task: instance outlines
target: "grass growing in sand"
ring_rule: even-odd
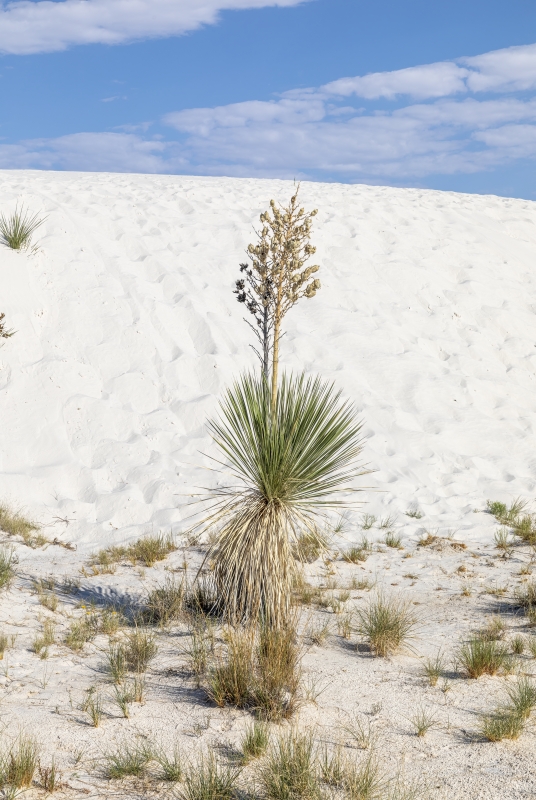
[[[40,747],[34,738],[25,734],[21,734],[10,748],[1,754],[0,765],[0,785],[6,794],[11,789],[25,789],[31,786],[39,763]],[[14,792],[10,796],[15,797]]]
[[[40,534],[35,534],[41,528],[37,523],[24,516],[21,511],[17,511],[3,502],[0,506],[0,529],[10,536],[15,536],[20,537],[25,544],[33,548],[41,546],[47,542],[46,538]]]
[[[94,554],[90,560],[90,564],[98,570],[104,572],[114,571],[115,566],[123,561],[128,561],[134,564],[140,563],[149,568],[154,566],[157,562],[165,559],[169,554],[177,549],[172,535],[159,534],[152,536],[145,536],[126,546],[115,546],[103,549]]]
[[[417,618],[408,601],[395,596],[388,597],[379,592],[365,607],[357,610],[357,632],[366,639],[375,655],[385,657],[396,652],[405,646],[412,636],[417,623]]]
[[[457,654],[457,660],[461,667],[465,672],[469,678],[475,679],[483,675],[495,675],[507,665],[508,657],[508,648],[503,644],[495,640],[491,640],[484,638],[474,638],[462,644],[459,648]]]
[[[260,757],[265,753],[268,747],[270,739],[270,732],[266,723],[262,721],[256,720],[248,726],[241,740],[240,748],[242,755],[242,763],[245,765],[251,761]]]
[[[240,768],[227,766],[218,761],[211,751],[202,755],[196,763],[190,763],[184,773],[184,780],[180,795],[181,800],[233,800],[236,796],[238,779],[241,772]]]

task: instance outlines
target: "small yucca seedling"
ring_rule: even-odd
[[[367,639],[371,648],[375,655],[385,657],[395,652],[407,644],[417,624],[417,619],[415,613],[407,602],[398,597],[387,597],[380,593],[370,601],[366,607],[357,610],[358,623],[357,628],[358,633]]]
[[[33,233],[45,222],[46,217],[40,218],[38,214],[31,215],[29,211],[17,206],[11,216],[0,215],[0,243],[11,249],[20,251],[29,249]]]
[[[270,738],[270,733],[267,724],[261,721],[255,720],[246,730],[242,739],[240,748],[242,753],[242,763],[247,764],[252,760],[264,755],[268,747]]]
[[[435,658],[425,660],[423,664],[423,670],[424,674],[428,679],[430,686],[435,687],[445,668],[445,660],[441,652],[438,652]]]

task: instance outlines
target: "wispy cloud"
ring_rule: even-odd
[[[226,10],[243,10],[274,6],[295,6],[310,0],[60,0],[17,0],[8,3],[0,1],[0,52],[8,54],[30,54],[63,50],[71,46],[96,43],[114,45],[143,39],[181,35],[205,25],[217,23],[219,12]]]
[[[195,108],[169,113],[162,121],[175,135],[148,138],[153,126],[124,126],[113,133],[88,133],[0,146],[0,166],[123,171],[164,172],[244,176],[332,178],[351,181],[407,182],[434,174],[474,173],[523,159],[536,159],[536,45],[498,51],[478,56],[391,72],[345,78],[317,88],[292,90],[271,101],[254,100],[212,108]]]

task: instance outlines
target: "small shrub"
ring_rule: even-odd
[[[125,655],[128,668],[132,671],[138,673],[142,673],[146,671],[150,662],[156,657],[158,650],[154,635],[150,632],[142,629],[137,629],[128,635],[125,645]]]
[[[430,686],[435,687],[445,668],[445,660],[441,653],[439,652],[434,659],[428,659],[423,662],[423,670],[424,674],[428,679]]]
[[[264,796],[270,800],[315,800],[321,798],[321,790],[317,775],[318,765],[315,753],[314,740],[310,732],[301,733],[296,730],[292,730],[279,736],[259,771],[259,777]]]
[[[414,728],[417,737],[424,737],[428,730],[435,726],[436,722],[435,715],[428,710],[421,707],[410,720]]]
[[[475,638],[461,645],[458,651],[457,656],[458,661],[467,674],[471,678],[477,678],[485,674],[490,675],[494,675],[502,669],[507,661],[508,653],[506,646],[494,640],[491,641],[479,638]]]
[[[507,508],[506,504],[498,501],[486,500],[486,512],[496,517],[498,521],[502,520],[506,516],[507,512]]]
[[[18,562],[18,558],[14,553],[12,548],[6,547],[0,547],[0,589],[8,588],[11,584],[15,575],[14,567]]]
[[[14,212],[10,216],[0,215],[0,243],[13,250],[21,251],[29,248],[31,244],[31,238],[34,232],[45,222],[46,218],[40,218],[38,214],[31,215],[29,210],[24,210],[24,205],[19,208],[17,204]]]
[[[389,547],[395,549],[401,549],[402,546],[401,541],[401,537],[397,534],[392,531],[388,531],[384,538],[384,543]]]
[[[34,738],[25,735],[21,735],[7,753],[3,754],[0,781],[3,786],[9,786],[17,789],[31,787],[39,762],[39,746]]]
[[[268,747],[270,736],[269,728],[264,722],[256,720],[248,726],[241,741],[242,763],[247,764],[254,759],[258,758],[264,754]]]
[[[111,779],[121,779],[127,776],[132,776],[141,777],[145,774],[148,765],[154,757],[152,748],[146,742],[129,744],[124,742],[119,745],[115,751],[106,754],[107,770],[106,768],[107,777]]]
[[[183,787],[180,793],[181,800],[233,800],[236,794],[237,783],[241,770],[223,765],[217,761],[212,752],[201,758],[196,764],[190,764],[185,771]]]
[[[167,578],[164,584],[153,589],[149,594],[146,602],[143,616],[146,621],[151,624],[159,624],[163,626],[182,617],[184,608],[185,586],[184,580],[178,581],[172,578]]]
[[[169,782],[178,782],[182,780],[184,771],[180,752],[178,746],[175,744],[171,757],[162,751],[162,752],[155,754],[155,759],[162,769],[162,779]]]
[[[403,647],[412,636],[412,632],[417,624],[417,619],[408,602],[396,597],[386,597],[380,593],[371,600],[365,608],[357,610],[358,623],[357,628],[358,633],[367,639],[370,646],[375,655],[385,657]]]

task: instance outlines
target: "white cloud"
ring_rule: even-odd
[[[439,173],[477,172],[520,159],[536,159],[536,94],[529,91],[533,84],[533,56],[536,46],[514,48],[464,60],[464,66],[439,64],[335,82],[324,87],[288,91],[277,100],[265,101],[254,100],[211,108],[194,108],[168,114],[162,122],[177,131],[176,138],[149,138],[148,123],[119,127],[114,133],[85,133],[11,145],[0,145],[0,166],[121,171],[164,172],[244,176],[338,178],[345,180],[408,181]],[[352,95],[365,93],[383,99],[380,109],[373,102],[359,108]],[[386,108],[387,97],[399,98],[391,108]],[[402,92],[412,98],[401,103]]]
[[[399,95],[408,95],[418,98],[430,98],[444,96],[466,91],[464,79],[468,76],[469,71],[450,62],[442,62],[434,64],[413,67],[395,71],[369,74],[365,76],[340,79],[321,87],[321,91],[331,94],[343,96],[355,95],[369,99],[383,98],[392,99]]]
[[[180,35],[206,24],[213,24],[217,21],[219,12],[226,10],[243,10],[274,6],[286,7],[297,5],[310,0],[60,0],[37,0],[17,0],[8,3],[0,1],[0,52],[8,54],[30,54],[63,50],[73,45],[90,44],[122,44],[133,40]]]

